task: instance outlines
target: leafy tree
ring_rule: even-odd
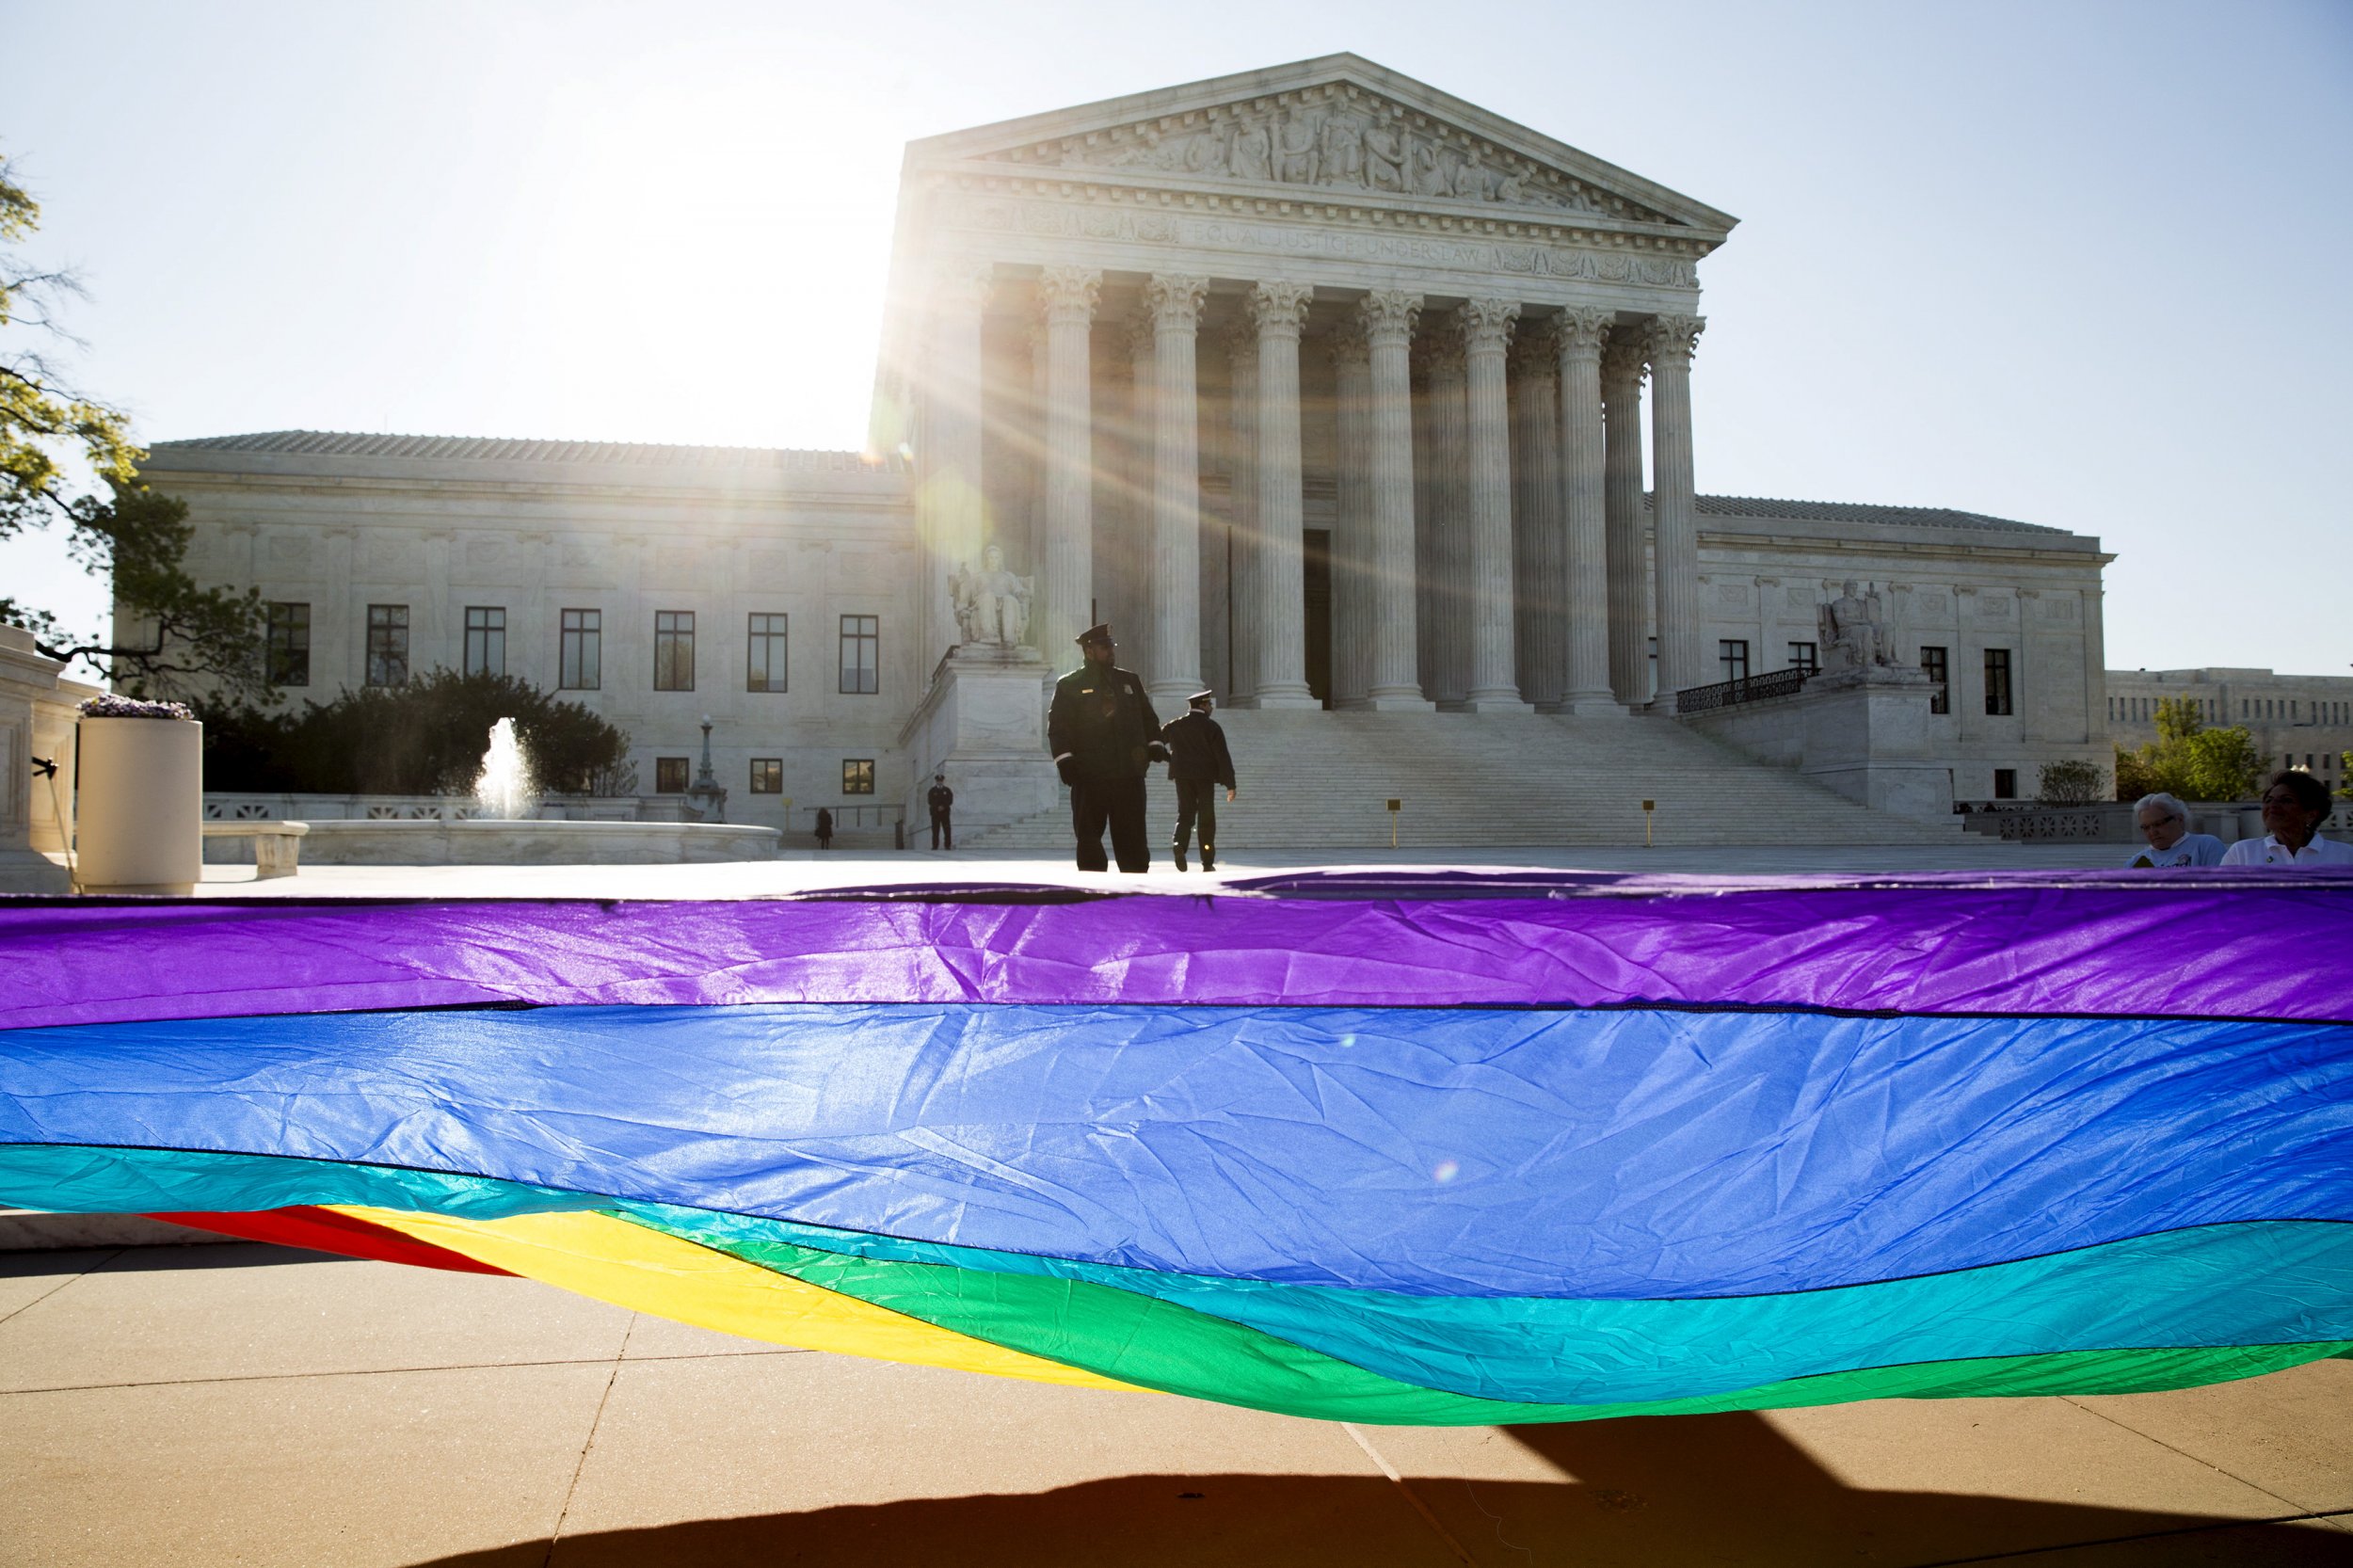
[[[70,554],[93,575],[111,579],[115,599],[145,631],[141,639],[120,644],[94,632],[77,634],[46,609],[0,595],[0,622],[33,632],[41,651],[54,659],[85,661],[117,685],[136,693],[186,694],[202,687],[234,701],[259,701],[271,694],[264,661],[264,612],[259,593],[200,586],[183,568],[190,533],[184,503],[149,491],[137,479],[136,464],[143,456],[121,412],[74,389],[40,344],[81,345],[56,319],[60,305],[85,292],[72,271],[24,269],[0,248],[0,541],[63,523]],[[40,209],[0,156],[0,248],[19,247],[37,231]],[[78,462],[101,488],[84,491],[69,472]]]
[[[2096,763],[2085,760],[2063,760],[2041,765],[2039,776],[2038,798],[2043,804],[2072,806],[2089,805],[2097,799],[2104,780],[2103,772]]]
[[[2130,754],[2117,747],[2117,792],[2120,799],[2135,799],[2146,793],[2167,792],[2185,800],[2224,801],[2249,798],[2263,775],[2266,759],[2256,751],[2249,732],[2243,728],[2205,728],[2194,698],[2161,698],[2154,712],[2159,740]]]
[[[251,708],[217,708],[207,712],[206,789],[223,791],[413,794],[446,794],[472,790],[494,722],[510,717],[542,787],[560,792],[589,792],[622,776],[628,735],[578,703],[564,701],[517,677],[461,674],[441,668],[402,686],[349,689],[326,705],[312,703],[300,716],[272,714]]]

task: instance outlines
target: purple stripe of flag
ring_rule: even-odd
[[[2041,877],[1949,883],[1715,886],[1654,879],[1601,896],[1459,898],[1128,897],[1073,904],[928,902],[905,889],[886,901],[672,902],[503,901],[312,904],[246,901],[120,905],[0,904],[0,1028],[256,1014],[510,1002],[674,1004],[812,1001],[1516,1006],[1721,1005],[1945,1013],[2137,1015],[2353,1021],[2353,887],[2272,887],[2171,880],[2137,888]]]

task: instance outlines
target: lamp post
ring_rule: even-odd
[[[701,820],[725,823],[724,810],[728,791],[718,783],[713,773],[711,751],[711,734],[714,724],[710,714],[701,717],[702,749],[698,774],[686,793]]]

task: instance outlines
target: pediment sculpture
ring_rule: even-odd
[[[1016,574],[1006,568],[1001,548],[991,543],[984,551],[981,570],[974,572],[968,563],[963,563],[949,584],[952,606],[963,644],[1016,647],[1026,638],[1034,586],[1033,579]]]
[[[1432,118],[1354,88],[1335,88],[1305,95],[1285,94],[1283,102],[1239,104],[1050,141],[1000,155],[1010,161],[1069,168],[1131,169],[1276,184],[1495,203],[1537,211],[1600,215],[1644,221],[1671,221],[1662,215]]]

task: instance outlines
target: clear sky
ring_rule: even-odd
[[[1708,318],[1693,381],[1698,483],[1707,492],[1954,506],[2098,535],[2107,548],[2107,662],[2116,668],[2233,664],[2343,675],[2353,659],[2353,5],[2342,0],[2217,4],[1061,4],[120,3],[0,0],[0,140],[46,208],[35,259],[80,264],[95,297],[73,312],[85,380],[156,440],[293,427],[852,448],[862,441],[901,146],[914,136],[1348,49],[1741,216],[1732,241],[1701,266]],[[96,617],[101,595],[50,544],[0,545],[0,588]]]

